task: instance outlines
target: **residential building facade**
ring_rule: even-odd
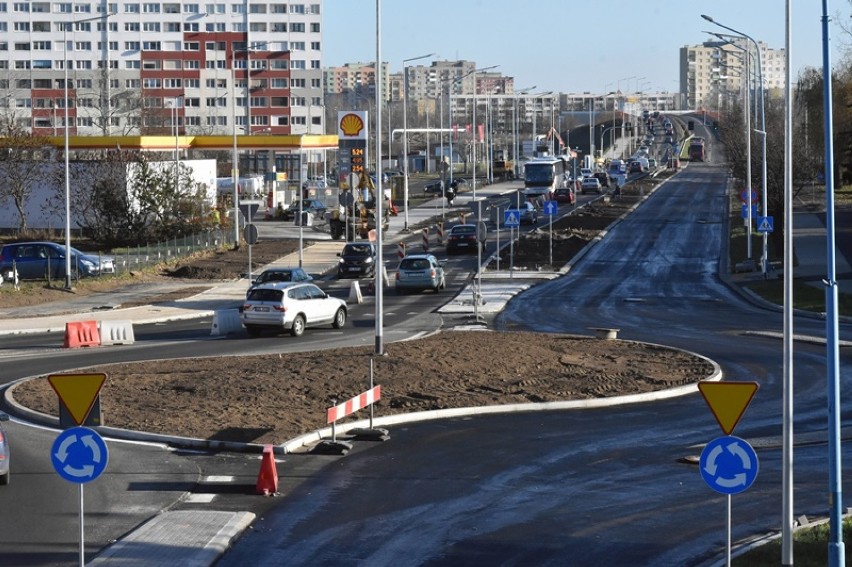
[[[0,114],[37,134],[49,136],[64,132],[66,110],[70,135],[236,134],[319,134],[324,130],[322,68],[322,0],[307,3],[245,2],[200,3],[186,2],[66,2],[60,1],[0,2],[0,52],[6,52],[0,63]]]

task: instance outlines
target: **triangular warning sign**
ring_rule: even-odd
[[[764,231],[764,232],[772,230],[771,229],[771,227],[768,220],[769,219],[763,218],[758,228],[759,231]]]
[[[59,397],[61,403],[68,411],[74,421],[78,426],[83,424],[91,410],[106,379],[106,374],[83,374],[49,375],[48,381]]]
[[[759,386],[756,382],[709,382],[703,381],[698,383],[698,387],[720,426],[726,435],[731,434],[747,408]]]
[[[518,222],[517,218],[514,213],[509,213],[506,219],[506,224],[517,224]]]

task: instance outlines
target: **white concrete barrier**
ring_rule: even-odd
[[[241,331],[242,327],[239,310],[237,309],[230,309],[226,310],[218,310],[214,312],[211,330],[211,336],[225,335]]]
[[[98,324],[101,345],[132,344],[135,342],[135,338],[132,321],[127,320],[105,321],[101,320]]]
[[[363,302],[363,296],[360,288],[359,281],[355,280],[351,282],[350,291],[348,299],[348,302],[355,303],[359,304]]]

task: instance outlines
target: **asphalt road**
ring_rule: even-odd
[[[707,487],[695,466],[681,460],[700,455],[701,446],[722,434],[710,410],[698,393],[670,401],[594,410],[482,417],[394,428],[392,441],[330,465],[299,487],[231,550],[218,565],[390,565],[394,564],[443,565],[504,564],[523,565],[704,565],[724,552],[727,498]],[[780,314],[754,307],[723,285],[718,276],[725,210],[723,170],[698,164],[663,186],[565,277],[542,284],[514,299],[495,322],[496,327],[588,334],[588,327],[620,327],[620,337],[661,343],[700,352],[721,363],[727,379],[757,381],[761,388],[735,433],[760,447],[760,475],[751,489],[733,497],[733,541],[781,527],[781,474],[780,427],[782,370]],[[825,437],[824,347],[796,342],[796,431]],[[825,509],[827,447],[809,442],[796,448],[796,514],[817,515]],[[797,332],[819,335],[820,321],[797,320]],[[842,383],[849,386],[848,352]]]

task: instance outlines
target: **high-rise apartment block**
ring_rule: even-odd
[[[685,46],[680,49],[680,91],[685,108],[704,108],[717,111],[725,107],[732,98],[741,98],[745,84],[746,70],[746,59],[750,61],[748,75],[752,77],[752,89],[757,90],[761,87],[759,81],[762,75],[764,89],[769,92],[783,87],[785,74],[786,54],[784,49],[772,49],[762,42],[758,42],[760,68],[758,72],[758,55],[750,41],[733,39],[730,41],[709,41],[699,45]]]
[[[244,1],[223,3],[162,2],[34,1],[0,2],[0,52],[6,52],[0,63],[0,113],[19,126],[41,135],[55,135],[65,129],[66,94],[71,135],[213,134],[250,133],[292,134],[319,133],[323,130],[322,37],[322,0],[309,3]]]

